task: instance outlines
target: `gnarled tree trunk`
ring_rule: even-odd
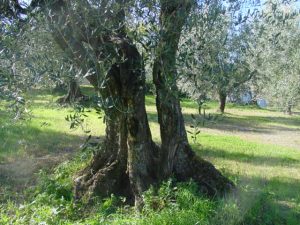
[[[107,109],[105,113],[107,118],[106,138],[103,145],[103,149],[93,160],[90,166],[81,172],[81,176],[76,181],[76,187],[75,191],[77,198],[88,193],[88,195],[95,193],[105,195],[112,193],[122,194],[130,198],[134,197],[136,207],[141,205],[142,201],[141,197],[143,192],[152,184],[157,180],[157,173],[155,164],[157,151],[157,147],[152,139],[145,107],[145,78],[142,66],[141,58],[135,46],[124,40],[120,40],[120,48],[122,57],[128,59],[120,63],[113,65],[107,76],[105,88],[102,92],[102,97],[114,101],[114,106]],[[95,171],[94,174],[89,171]]]
[[[116,16],[111,20],[116,20],[114,32],[106,36],[94,37],[93,48],[98,49],[99,45],[108,45],[113,46],[118,51],[106,52],[105,48],[95,54],[100,58],[105,58],[108,54],[117,61],[110,69],[105,79],[100,79],[98,79],[97,74],[91,75],[86,77],[89,81],[101,95],[104,101],[110,104],[105,110],[106,124],[106,136],[100,152],[93,159],[90,165],[80,173],[79,177],[75,181],[75,194],[77,199],[83,196],[90,197],[95,194],[108,195],[111,193],[118,193],[133,197],[137,206],[140,206],[142,202],[141,195],[147,188],[157,180],[156,175],[155,155],[157,151],[157,147],[152,139],[146,112],[145,107],[145,79],[144,70],[141,57],[135,46],[127,39],[124,27],[125,21],[125,15],[124,11],[121,7]],[[67,15],[61,15],[62,10],[68,12],[68,9],[64,2],[60,1],[52,5],[53,12],[58,13],[48,19],[56,23],[53,27],[57,27],[57,24],[62,24],[63,32],[53,32],[53,36],[58,44],[74,61],[77,66],[85,73],[92,69],[96,72],[95,65],[86,57],[86,53],[84,45],[85,40],[85,36],[78,36],[69,22]],[[117,0],[117,4],[124,4],[124,0]],[[100,80],[104,81],[104,85],[99,83]]]

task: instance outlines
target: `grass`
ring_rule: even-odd
[[[89,150],[82,152],[77,150],[88,134],[80,129],[74,130],[69,129],[70,124],[65,120],[66,115],[73,113],[73,109],[69,107],[61,108],[54,103],[58,96],[50,94],[46,91],[37,90],[27,95],[31,102],[30,107],[33,117],[28,121],[12,123],[8,114],[4,109],[5,102],[0,107],[0,140],[0,224],[248,224],[300,224],[300,143],[296,142],[300,121],[300,115],[288,116],[276,111],[249,106],[239,106],[232,104],[228,104],[226,114],[222,116],[216,113],[217,103],[212,101],[207,104],[207,112],[217,117],[213,123],[206,123],[194,142],[193,147],[199,155],[210,161],[227,176],[231,178],[237,185],[236,193],[225,198],[210,200],[197,191],[197,187],[193,182],[183,183],[177,183],[173,181],[167,181],[157,190],[151,189],[145,193],[145,204],[144,211],[138,214],[130,207],[123,203],[122,197],[116,196],[96,200],[92,207],[82,203],[74,204],[72,196],[72,181],[74,173],[84,166],[89,159],[91,154]],[[14,176],[7,182],[7,178],[3,176],[5,167],[27,157],[31,157],[35,159],[49,155],[60,158],[60,152],[72,152],[71,156],[49,172],[40,172],[37,181],[33,187],[27,186],[17,190],[25,197],[21,199],[13,198]],[[94,110],[90,110],[84,127],[94,136],[103,136],[105,127]],[[154,96],[147,96],[146,101],[151,130],[155,141],[160,142]],[[197,104],[188,99],[183,99],[182,108],[187,125],[194,124],[190,114],[197,114]],[[294,138],[295,144],[291,147],[285,144],[284,140],[278,144],[275,139],[282,136],[276,136],[278,131]],[[266,141],[259,139],[263,134],[272,137],[273,141]],[[83,87],[84,92],[88,94],[92,92],[89,87]],[[244,133],[252,135],[250,140]],[[238,130],[234,134],[231,130]]]
[[[29,108],[32,115],[30,119],[25,121],[13,121],[11,115],[4,110],[4,102],[2,105],[2,112],[0,106],[0,122],[1,126],[0,133],[1,140],[0,149],[0,162],[10,157],[27,154],[43,155],[46,153],[53,153],[70,149],[78,148],[79,146],[87,135],[82,129],[70,129],[70,124],[65,119],[66,116],[74,113],[74,109],[67,107],[63,108],[57,105],[55,102],[58,97],[49,94],[48,92],[38,90],[28,94]],[[95,111],[91,110],[91,112],[87,112],[88,116],[83,125],[87,129],[91,131],[91,135],[99,136],[104,133],[105,128]]]
[[[199,154],[216,165],[235,181],[239,188],[240,195],[247,196],[248,190],[255,190],[256,200],[252,195],[240,202],[241,207],[247,207],[251,212],[251,208],[259,207],[253,216],[259,213],[265,213],[262,217],[260,223],[256,219],[252,224],[263,224],[266,216],[270,217],[270,222],[265,224],[298,224],[300,220],[300,168],[300,151],[295,149],[267,144],[263,144],[255,142],[246,141],[236,137],[204,134],[199,137],[201,145]],[[269,209],[264,209],[264,204],[268,204]],[[262,201],[258,196],[263,196]]]

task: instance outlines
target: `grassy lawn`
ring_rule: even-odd
[[[204,127],[200,127],[201,132],[193,142],[193,147],[199,155],[210,161],[237,184],[237,189],[235,193],[222,200],[208,200],[192,192],[193,188],[184,186],[179,189],[177,199],[190,197],[194,205],[189,207],[183,203],[178,204],[178,208],[167,207],[159,212],[149,212],[144,215],[136,215],[130,209],[114,207],[114,197],[107,200],[96,209],[92,209],[89,216],[85,215],[80,219],[73,215],[82,213],[82,209],[74,208],[73,203],[66,203],[59,199],[51,202],[40,190],[39,198],[34,204],[25,199],[25,203],[15,202],[11,199],[11,190],[20,191],[11,187],[22,174],[12,176],[9,183],[5,174],[10,172],[9,165],[21,166],[28,157],[31,161],[19,168],[27,169],[26,165],[46,157],[46,162],[53,158],[58,158],[57,162],[61,162],[63,158],[60,154],[64,153],[68,156],[63,164],[54,170],[54,179],[67,190],[71,185],[72,174],[83,164],[82,158],[78,157],[78,151],[79,147],[88,135],[82,129],[70,130],[69,124],[65,119],[66,115],[72,113],[73,109],[68,107],[59,107],[54,103],[58,96],[50,94],[45,91],[36,91],[28,95],[31,102],[29,106],[32,113],[31,120],[13,123],[4,108],[4,102],[0,107],[0,224],[8,224],[13,213],[13,224],[27,224],[21,218],[30,217],[33,225],[45,221],[49,224],[193,224],[198,221],[204,224],[300,224],[300,144],[299,139],[300,115],[286,116],[280,112],[248,106],[239,106],[232,104],[228,104],[226,114],[222,116],[216,113],[217,103],[212,101],[207,104],[207,113],[215,117],[213,123],[205,123]],[[84,125],[85,130],[91,130],[91,134],[96,137],[104,136],[104,125],[96,112],[91,109]],[[159,129],[155,106],[155,98],[147,95],[146,100],[149,119],[154,140],[159,142]],[[182,106],[188,130],[193,122],[190,114],[197,114],[197,105],[191,100],[183,99]],[[59,205],[63,205],[61,209],[66,215],[62,216],[52,210],[61,210]],[[39,167],[31,168],[33,174],[39,169],[44,169],[43,164]],[[91,93],[90,87],[84,87],[84,93]],[[47,189],[52,183],[44,177]]]
[[[29,120],[16,122],[12,121],[11,115],[0,109],[0,122],[1,126],[0,135],[1,139],[0,150],[0,162],[8,158],[26,154],[43,155],[49,153],[61,152],[65,150],[78,148],[83,141],[85,136],[87,136],[82,129],[70,129],[70,124],[65,119],[66,116],[73,113],[74,109],[67,107],[60,107],[55,102],[58,96],[54,96],[44,91],[37,91],[29,94],[29,109],[32,115]],[[84,128],[90,130],[92,135],[103,136],[105,127],[94,110],[90,110],[92,111],[87,113],[89,117],[84,122]]]

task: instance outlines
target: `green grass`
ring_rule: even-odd
[[[234,180],[239,188],[240,194],[244,199],[240,201],[240,207],[246,207],[249,212],[256,210],[252,216],[253,224],[298,224],[300,220],[300,151],[295,149],[267,144],[263,144],[244,140],[236,137],[216,135],[204,134],[199,137],[200,146],[198,152],[203,157],[214,163],[218,168]],[[259,223],[255,218],[259,213],[263,213]],[[264,223],[268,216],[270,220],[269,223]],[[255,195],[249,195],[253,190],[255,191]]]
[[[25,121],[14,121],[11,114],[5,111],[4,102],[0,108],[0,122],[1,126],[0,133],[1,140],[0,147],[0,162],[10,157],[27,154],[43,155],[47,153],[53,153],[79,147],[79,146],[87,135],[81,128],[70,130],[70,123],[65,120],[66,116],[74,113],[74,109],[70,107],[60,107],[55,102],[58,96],[54,96],[43,90],[38,90],[28,95],[28,106],[32,115],[31,118]],[[100,136],[104,134],[104,125],[101,119],[98,119],[98,116],[95,111],[91,109],[91,112],[87,112],[88,117],[83,124],[84,128],[91,131],[89,134],[96,136]]]
[[[66,116],[74,111],[71,107],[59,107],[54,103],[58,96],[43,90],[37,90],[27,95],[31,102],[29,105],[33,115],[30,121],[12,123],[10,115],[4,110],[5,103],[1,103],[0,110],[0,169],[2,164],[12,163],[26,157],[36,157],[48,155],[56,156],[65,151],[74,151],[72,158],[67,159],[50,172],[41,172],[36,185],[21,192],[22,199],[14,199],[14,189],[10,188],[14,182],[6,182],[2,179],[0,170],[0,187],[0,224],[180,224],[285,224],[298,225],[300,220],[300,147],[293,147],[262,141],[256,137],[278,131],[289,132],[288,135],[299,132],[300,116],[288,116],[276,111],[249,106],[239,106],[232,104],[227,104],[227,112],[222,116],[216,112],[217,102],[207,102],[207,113],[217,116],[215,123],[206,123],[193,146],[197,154],[210,161],[227,176],[231,178],[237,186],[236,192],[223,199],[210,200],[200,194],[193,182],[184,183],[166,182],[156,191],[151,189],[145,193],[145,207],[143,212],[138,214],[132,208],[124,204],[121,197],[115,196],[105,199],[99,199],[91,206],[82,203],[74,204],[72,193],[73,178],[75,173],[87,163],[91,156],[90,151],[82,152],[77,150],[88,134],[79,129],[73,130],[69,129],[70,124],[65,120]],[[160,142],[154,96],[147,96],[146,101],[151,130],[155,141]],[[94,136],[103,136],[105,127],[94,110],[90,111],[84,127]],[[188,99],[183,99],[182,108],[187,125],[193,124],[190,114],[197,114],[197,104]],[[249,132],[246,128],[251,130],[255,137],[250,140],[244,134]],[[87,95],[93,93],[90,87],[82,88]],[[230,129],[237,128],[241,129],[238,133],[232,134]]]

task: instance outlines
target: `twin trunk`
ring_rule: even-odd
[[[90,166],[84,170],[76,181],[75,190],[76,197],[90,196],[94,194],[107,195],[111,193],[120,194],[134,200],[137,207],[142,206],[142,193],[152,185],[173,175],[180,181],[185,181],[192,178],[198,183],[202,191],[212,196],[223,193],[234,185],[219,173],[212,164],[196,156],[189,146],[179,100],[172,90],[168,89],[161,76],[161,65],[156,63],[154,75],[161,82],[156,82],[157,92],[157,107],[162,143],[160,149],[152,140],[145,107],[145,78],[141,58],[135,46],[123,40],[119,47],[125,60],[112,66],[106,77],[106,84],[101,93],[103,98],[113,102],[113,107],[108,107],[106,111],[106,137],[101,151],[94,158]]]
[[[116,46],[117,51],[114,57],[118,58],[109,71],[105,79],[105,87],[100,89],[96,75],[86,77],[96,89],[100,91],[103,98],[109,104],[105,111],[106,123],[106,136],[101,150],[93,159],[90,165],[82,171],[80,175],[75,181],[75,194],[76,198],[98,194],[106,196],[112,193],[120,194],[135,200],[135,206],[142,206],[142,194],[149,186],[169,177],[174,174],[178,181],[184,181],[193,178],[206,193],[213,196],[222,193],[233,185],[229,180],[222,176],[218,170],[211,164],[196,156],[189,146],[179,99],[177,95],[175,62],[177,49],[182,27],[191,8],[191,1],[179,1],[161,0],[161,13],[160,17],[161,29],[161,38],[157,48],[157,54],[153,71],[153,78],[156,88],[156,101],[158,116],[158,121],[160,125],[161,147],[157,146],[152,140],[150,129],[145,108],[145,80],[143,64],[141,57],[135,46],[129,42],[122,28],[114,38],[110,37],[106,41]],[[72,28],[67,22],[66,31],[63,35],[52,34],[59,45],[74,61],[76,65],[86,72],[90,62],[82,60],[85,54],[83,40],[74,39]],[[124,11],[120,10],[120,21],[125,22]],[[56,12],[60,12],[61,4],[56,4]],[[77,51],[69,51],[69,45]],[[106,51],[99,55],[109,55]],[[58,17],[54,17],[59,24]],[[67,19],[62,15],[63,21]]]
[[[134,197],[136,206],[142,206],[142,194],[149,186],[174,175],[178,181],[185,181],[192,178],[198,183],[202,191],[212,196],[222,194],[233,186],[232,182],[220,174],[212,164],[196,156],[189,145],[180,105],[176,83],[176,56],[181,30],[191,6],[188,2],[161,0],[161,14],[160,19],[162,32],[161,39],[157,47],[157,54],[153,70],[153,78],[156,88],[156,102],[161,139],[161,147],[156,146],[152,139],[145,108],[145,81],[143,64],[140,56],[135,46],[123,40],[119,46],[122,58],[127,60],[113,66],[107,76],[107,84],[103,95],[114,100],[114,107],[106,111],[108,118],[107,122],[106,139],[101,153],[95,157],[90,167],[83,171],[76,183],[76,195],[80,196],[88,190],[92,193],[96,191],[101,194],[120,193],[129,197]]]

